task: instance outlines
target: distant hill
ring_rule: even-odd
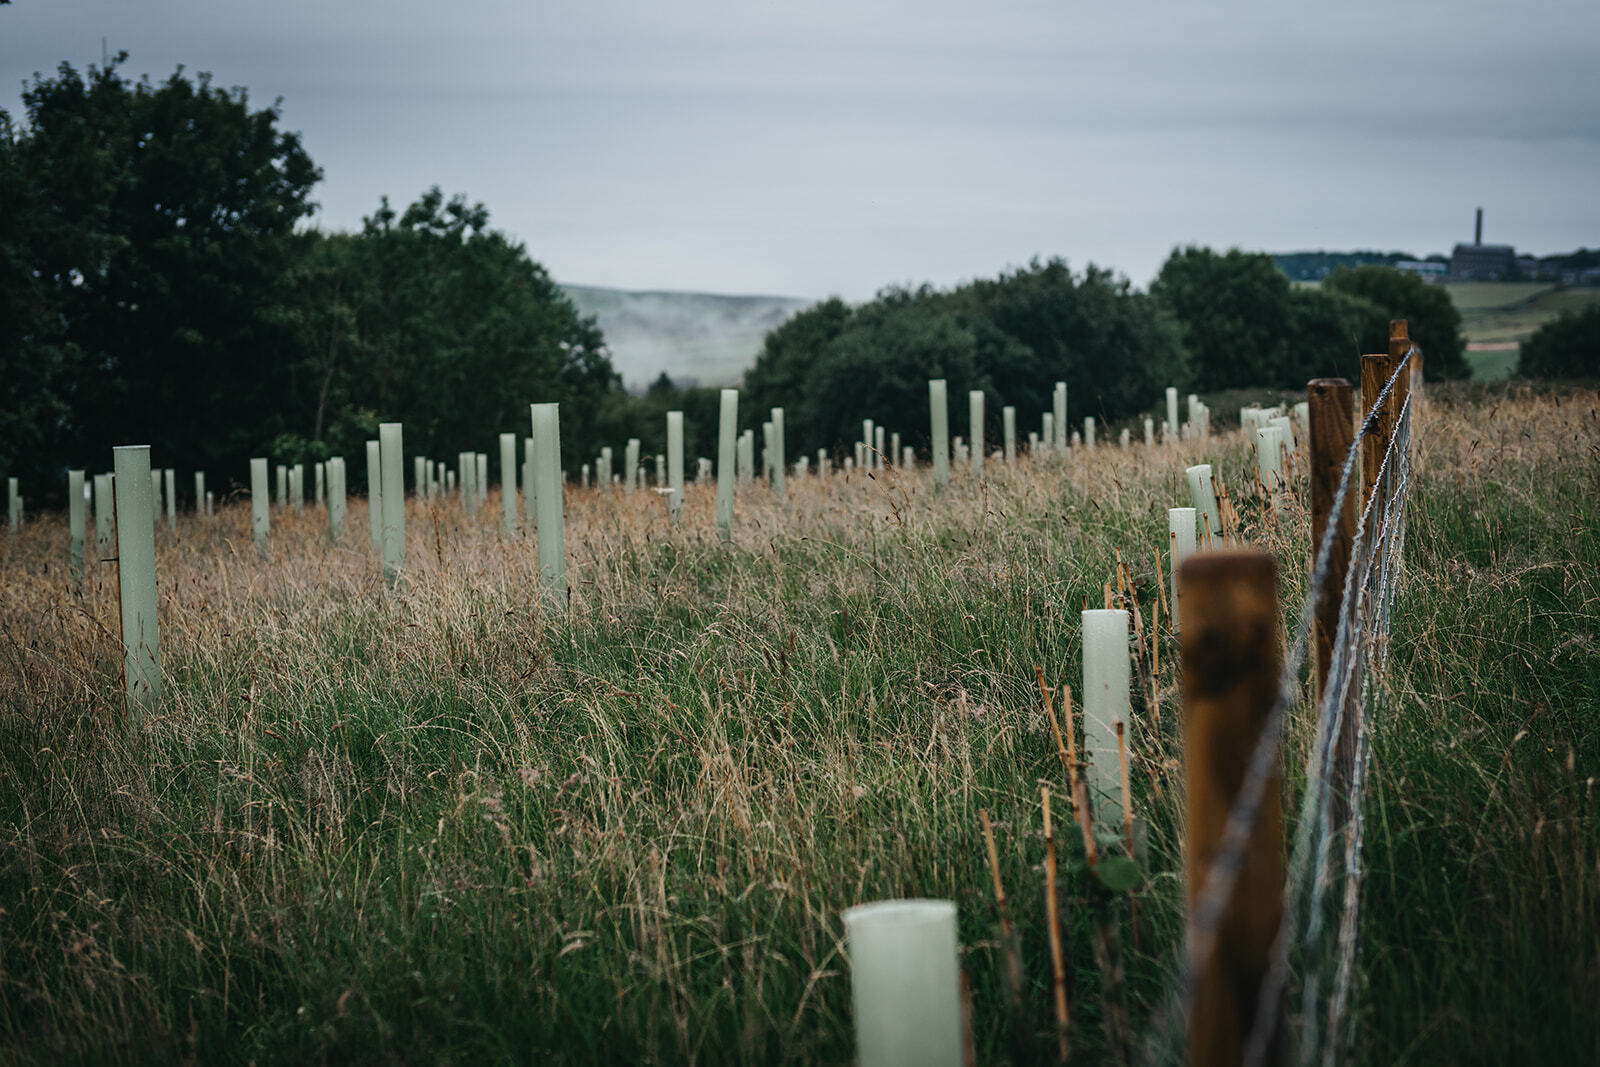
[[[633,291],[574,285],[560,286],[583,315],[594,315],[609,347],[613,363],[629,389],[640,391],[663,372],[679,384],[726,385],[735,383],[760,352],[766,333],[815,301],[779,296],[743,296],[671,291]]]

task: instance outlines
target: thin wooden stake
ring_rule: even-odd
[[[1046,913],[1049,944],[1051,956],[1054,1005],[1057,1023],[1058,1063],[1066,1063],[1070,1055],[1068,1035],[1070,1020],[1065,978],[1065,971],[1061,937],[1057,888],[1057,859],[1051,817],[1050,794],[1048,787],[1041,787],[1042,806],[1046,855],[1045,862]]]

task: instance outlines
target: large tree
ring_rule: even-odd
[[[117,61],[81,74],[67,63],[23,87],[24,122],[0,127],[0,181],[5,184],[7,221],[0,233],[0,269],[20,284],[19,314],[0,335],[0,366],[23,390],[13,396],[26,455],[10,459],[50,494],[67,464],[105,470],[115,443],[150,443],[156,464],[208,467],[230,475],[270,434],[259,413],[276,410],[287,389],[279,368],[295,343],[287,309],[286,270],[297,254],[294,226],[312,209],[308,194],[320,175],[294,134],[278,129],[278,107],[252,108],[243,89],[219,89],[204,74],[191,79],[180,69],[161,84],[123,79]]]
[[[378,418],[405,423],[407,451],[451,460],[460,450],[488,450],[499,432],[529,433],[529,403],[563,403],[563,450],[570,466],[599,446],[596,417],[620,385],[593,320],[581,315],[524,247],[488,226],[488,209],[433,187],[401,213],[384,201],[358,234],[310,235],[312,246],[295,273],[301,290],[296,316],[303,356],[293,373],[292,425],[278,443],[280,451],[313,457],[329,451],[352,455]]]
[[[1389,320],[1400,318],[1407,319],[1409,336],[1422,350],[1427,379],[1469,378],[1472,369],[1465,359],[1465,344],[1461,317],[1447,290],[1417,275],[1382,266],[1371,265],[1333,270],[1323,283],[1324,289],[1357,297],[1370,303],[1375,310],[1365,323],[1359,340],[1363,353],[1387,352]]]

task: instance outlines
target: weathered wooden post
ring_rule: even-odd
[[[931,462],[936,492],[942,492],[947,488],[949,481],[949,463],[950,449],[947,394],[947,382],[943,379],[929,380],[932,449]]]
[[[1308,426],[1311,493],[1311,552],[1313,573],[1330,524],[1333,532],[1324,572],[1314,590],[1316,600],[1313,610],[1314,690],[1319,709],[1332,662],[1343,597],[1358,520],[1359,490],[1354,476],[1336,513],[1334,506],[1345,462],[1355,440],[1353,386],[1346,378],[1317,379],[1308,383]],[[1344,715],[1335,744],[1330,783],[1334,829],[1342,828],[1348,817],[1349,776],[1354,766],[1356,751],[1356,721],[1353,715]]]
[[[365,441],[366,454],[366,473],[371,547],[374,553],[381,556],[382,544],[382,492],[380,443],[376,440]]]
[[[531,427],[534,444],[534,484],[537,548],[546,608],[553,612],[565,611],[567,590],[559,424],[559,403],[531,404]]]
[[[154,538],[155,509],[151,483],[150,446],[144,445],[114,447],[114,460],[122,637],[128,714],[144,718],[158,711],[161,690]]]
[[[507,535],[514,535],[517,531],[518,512],[517,503],[516,452],[517,437],[516,433],[500,433],[499,438],[501,474],[503,532]]]
[[[1016,432],[1015,407],[1008,405],[1002,407],[1003,453],[1005,461],[1008,465],[1015,462],[1016,448]]]
[[[1197,464],[1185,469],[1186,478],[1194,505],[1204,523],[1197,546],[1204,551],[1223,546],[1223,530],[1213,482],[1211,464]]]
[[[380,423],[380,470],[382,485],[382,528],[383,568],[386,579],[391,588],[397,583],[403,571],[406,546],[403,429],[401,423]]]
[[[1117,734],[1119,723],[1125,730],[1130,711],[1131,664],[1130,659],[1130,614],[1123,609],[1093,609],[1082,611],[1084,731],[1090,801],[1096,825],[1111,831],[1123,825],[1119,754]]]
[[[1195,987],[1189,1019],[1189,1063],[1203,1066],[1240,1064],[1253,1028],[1283,909],[1281,779],[1275,769],[1263,795],[1231,893],[1213,931],[1197,931],[1194,922],[1200,897],[1278,692],[1280,660],[1275,564],[1267,553],[1234,551],[1196,554],[1183,565],[1180,579],[1184,592],[1181,606],[1183,719],[1186,795],[1185,877],[1191,924],[1189,936]],[[1272,1022],[1267,1063],[1276,1062],[1276,1021]],[[1195,954],[1198,947],[1214,933],[1210,951]]]
[[[786,497],[785,475],[786,471],[786,437],[783,407],[773,407],[771,411],[772,439],[772,447],[774,451],[772,459],[772,490],[778,501],[784,501]]]
[[[856,1041],[856,1063],[861,1067],[961,1067],[964,1057],[956,904],[943,900],[912,899],[880,901],[849,908],[842,913],[850,968]]]
[[[86,524],[84,487],[85,473],[82,469],[68,470],[69,532],[69,572],[71,584],[75,588],[81,585],[85,571],[85,546]]]
[[[739,390],[726,388],[720,391],[719,432],[717,467],[717,497],[716,516],[720,539],[725,542],[731,542],[734,504]]]
[[[970,473],[975,477],[982,477],[985,448],[985,424],[984,393],[980,390],[969,390],[969,434],[971,443],[970,464]]]

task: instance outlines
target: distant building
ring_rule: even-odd
[[[1451,280],[1462,281],[1490,281],[1505,280],[1516,276],[1517,270],[1515,251],[1511,245],[1457,244],[1452,252],[1449,273]]]
[[[1393,263],[1394,269],[1403,272],[1417,274],[1428,280],[1441,280],[1448,276],[1449,270],[1449,264],[1437,261],[1400,260]]]
[[[1450,259],[1449,278],[1455,281],[1494,281],[1511,279],[1517,275],[1517,259],[1512,245],[1486,245],[1482,243],[1483,209],[1478,207],[1476,214],[1475,239],[1473,245],[1457,244],[1454,248]]]

